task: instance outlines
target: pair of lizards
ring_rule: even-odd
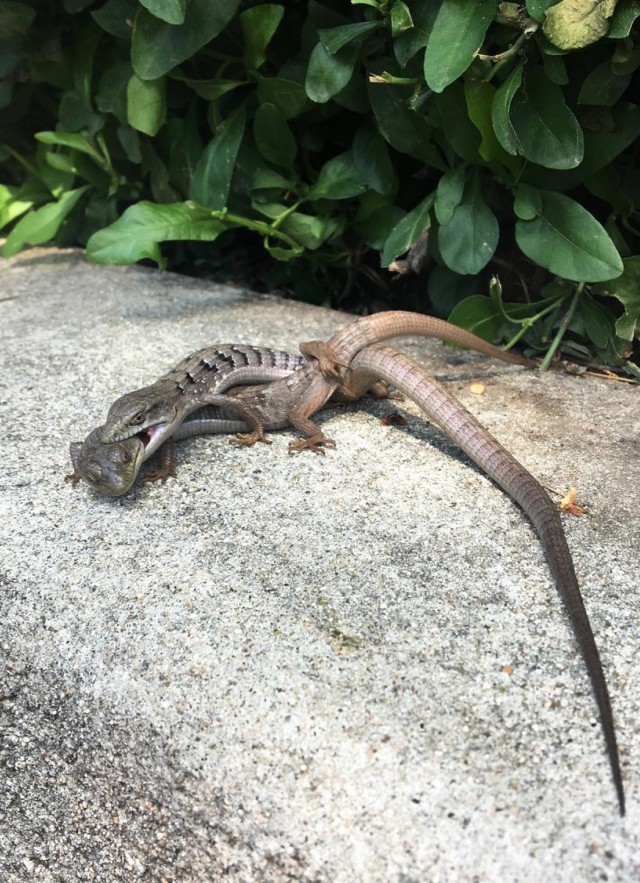
[[[380,393],[380,381],[391,384],[414,401],[524,510],[536,529],[586,663],[598,707],[621,814],[625,813],[625,798],[610,700],[602,665],[580,591],[558,511],[542,486],[491,436],[473,416],[418,363],[380,342],[398,336],[429,336],[461,345],[514,364],[534,365],[530,359],[498,349],[470,333],[440,320],[398,310],[362,318],[338,331],[328,342],[312,341],[299,347],[308,360],[283,352],[248,346],[219,346],[194,353],[156,383],[123,396],[112,405],[105,424],[91,432],[84,443],[71,445],[75,482],[82,477],[104,492],[117,497],[132,486],[143,462],[159,449],[166,456],[160,469],[146,477],[150,481],[172,473],[171,445],[173,440],[208,432],[240,432],[235,441],[247,445],[266,440],[264,431],[293,425],[303,436],[289,445],[291,452],[309,449],[317,452],[334,444],[310,418],[338,391],[353,401],[370,389]]]

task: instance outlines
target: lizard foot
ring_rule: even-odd
[[[261,427],[249,433],[237,433],[234,437],[229,440],[231,444],[236,444],[249,447],[260,441],[266,444],[271,444],[272,440],[267,437]]]
[[[405,397],[402,393],[396,390],[390,390],[388,385],[382,381],[378,381],[368,390],[367,395],[376,399],[386,399],[403,401]]]
[[[302,438],[289,442],[289,454],[301,452],[305,450],[310,450],[314,453],[324,455],[323,447],[327,447],[336,448],[336,442],[326,436],[322,432],[308,438]]]
[[[142,484],[157,482],[159,481],[163,483],[170,477],[176,477],[176,472],[172,465],[170,468],[164,468],[161,466],[148,471],[142,476],[140,480]]]
[[[344,373],[348,366],[339,359],[330,345],[323,341],[311,341],[300,344],[300,350],[305,357],[317,360],[319,371],[325,377],[339,383],[343,381],[344,377]]]

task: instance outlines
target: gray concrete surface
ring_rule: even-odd
[[[315,883],[453,881],[640,881],[638,513],[640,506],[638,387],[557,373],[542,376],[428,342],[401,346],[425,361],[542,482],[563,492],[574,484],[591,514],[564,522],[610,685],[622,754],[629,815],[620,820],[590,686],[537,541],[521,512],[408,404],[381,402],[325,413],[320,420],[339,445],[325,457],[286,455],[287,432],[275,435],[273,445],[238,450],[223,438],[190,440],[179,445],[179,478],[112,501],[65,482],[69,441],[84,437],[120,393],[154,379],[190,350],[215,342],[245,341],[287,348],[301,340],[331,334],[345,315],[145,269],[92,267],[78,253],[34,250],[0,265],[0,654],[0,880],[5,881],[311,881]],[[408,416],[406,428],[383,426],[379,418],[396,407]],[[470,392],[472,378],[486,383],[483,396]]]

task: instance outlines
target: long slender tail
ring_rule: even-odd
[[[558,512],[545,490],[511,454],[445,389],[420,365],[405,355],[387,346],[374,345],[361,350],[351,362],[354,386],[369,384],[374,376],[392,384],[417,403],[444,432],[513,499],[520,505],[537,531],[553,576],[569,617],[587,667],[599,711],[621,815],[625,815],[625,797],[610,699],[599,653],[578,584],[572,559]]]

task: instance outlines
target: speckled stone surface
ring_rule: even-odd
[[[211,343],[246,342],[294,349],[300,340],[327,336],[349,318],[338,313],[146,269],[92,267],[79,253],[40,249],[0,264],[0,877],[1,881],[161,881],[435,883],[442,881],[640,881],[639,755],[640,751],[640,608],[637,573],[640,544],[640,428],[638,387],[553,372],[543,376],[429,342],[397,344],[425,362],[541,482],[563,493],[574,484],[590,515],[563,519],[612,694],[628,801],[628,816],[621,821],[588,679],[535,536],[521,512],[408,403],[375,402],[323,413],[319,420],[339,446],[324,457],[286,455],[289,433],[274,434],[273,445],[239,450],[222,437],[188,440],[178,447],[178,477],[162,486],[140,486],[118,501],[98,497],[87,487],[68,484],[68,445],[99,423],[114,397],[156,378],[188,352]],[[380,418],[396,409],[407,418],[405,427],[381,425]],[[482,380],[485,393],[474,396],[469,381]]]

